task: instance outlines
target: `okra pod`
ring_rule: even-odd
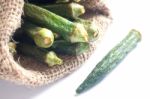
[[[103,61],[100,61],[88,76],[81,85],[77,88],[76,93],[80,94],[81,93],[85,91],[86,91],[91,88],[99,82],[103,80],[114,68],[116,68],[117,65],[126,57],[129,52],[130,52],[136,47],[138,43],[141,39],[141,35],[138,31],[134,30],[131,30],[127,36],[117,45],[101,60]]]
[[[25,33],[33,39],[35,43],[38,47],[46,48],[50,47],[53,43],[54,39],[54,36],[51,30],[37,26],[31,23],[26,21],[23,25],[22,27]]]
[[[89,43],[82,42],[74,43],[67,42],[63,40],[59,40],[55,41],[53,45],[48,49],[50,50],[54,50],[56,53],[68,55],[79,55],[87,51],[88,51],[90,46],[89,47]]]
[[[50,51],[48,51],[44,49],[39,48],[36,46],[28,44],[23,43],[19,43],[18,45],[17,43],[17,52],[24,55],[32,57],[36,59],[41,62],[48,64],[48,66],[51,66],[49,67],[56,65],[61,65],[63,62],[63,60],[58,57],[55,53],[56,52]]]
[[[75,3],[64,3],[66,4],[62,3],[64,4],[58,4],[44,5],[42,7],[58,15],[65,17],[65,18],[74,19],[85,13],[84,5],[83,7],[82,5]]]
[[[24,9],[25,17],[32,22],[36,23],[37,24],[52,30],[53,32],[58,33],[66,40],[70,42],[88,42],[88,36],[87,32],[82,24],[76,23],[74,23],[66,19],[51,12],[45,9],[38,6],[26,3],[24,6]]]

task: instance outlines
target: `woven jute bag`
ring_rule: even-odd
[[[7,80],[15,83],[20,85],[24,85],[32,87],[41,86],[46,84],[51,83],[71,73],[78,68],[87,60],[95,49],[96,47],[94,43],[91,46],[88,52],[83,53],[82,55],[76,56],[62,56],[60,57],[64,59],[64,64],[59,66],[55,66],[51,68],[47,67],[46,65],[35,60],[31,58],[19,55],[16,55],[19,57],[15,58],[14,58],[10,52],[9,53],[8,43],[15,32],[21,25],[21,15],[23,14],[23,10],[24,0],[0,0],[0,79]],[[107,7],[103,1],[95,0],[82,0],[82,4],[84,5],[86,9],[86,13],[83,17],[87,18],[91,20],[94,20],[96,25],[99,26],[100,38],[100,40],[111,21],[108,8]]]

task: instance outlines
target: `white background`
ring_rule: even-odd
[[[0,99],[61,99],[59,98],[68,99],[123,99],[150,99],[150,58],[149,60],[150,54],[150,35],[149,37],[150,29],[150,4],[148,0],[109,0],[109,5],[114,19],[112,24],[109,28],[97,50],[85,64],[79,69],[75,72],[69,76],[59,81],[54,84],[46,86],[39,88],[32,89],[21,86],[17,86],[9,82],[0,80]],[[142,41],[139,43],[137,48],[129,54],[123,62],[104,80],[98,85],[87,92],[78,96],[75,94],[75,90],[81,82],[85,79],[89,72],[93,69],[97,62],[101,60],[103,56],[127,34],[132,27],[138,30],[142,33]]]

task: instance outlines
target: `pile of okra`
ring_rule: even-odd
[[[22,17],[23,21],[22,20],[22,25],[20,29],[21,32],[16,33],[13,37],[13,40],[17,41],[17,43],[12,42],[9,42],[9,49],[12,54],[18,53],[27,56],[32,57],[37,60],[47,64],[47,65],[51,67],[52,66],[59,65],[63,64],[63,59],[60,58],[59,55],[79,55],[89,50],[89,43],[94,41],[97,40],[97,39],[99,35],[97,26],[95,25],[93,21],[87,20],[82,18],[82,17],[86,12],[85,8],[84,6],[80,4],[80,0],[26,0],[24,6],[24,13]]]

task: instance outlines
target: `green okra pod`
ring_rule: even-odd
[[[58,40],[56,41],[55,41],[53,45],[48,49],[50,50],[54,50],[56,53],[68,55],[79,55],[89,50],[90,45],[89,44],[89,43],[82,42],[74,43],[67,42],[63,40]]]
[[[141,39],[141,35],[138,31],[134,30],[131,30],[127,36],[117,45],[111,50],[110,51],[96,66],[84,81],[81,85],[77,88],[76,93],[80,94],[81,93],[85,91],[86,91],[94,86],[99,82],[103,80],[114,68],[116,68],[121,61],[126,57],[128,53],[132,51],[137,45],[138,43]]]
[[[42,7],[52,12],[57,14],[58,15],[65,17],[65,18],[74,19],[85,13],[84,5],[83,7],[82,5],[75,3],[64,3],[66,4],[62,3],[64,4],[58,4],[44,5]]]
[[[23,25],[22,27],[25,33],[34,40],[35,44],[39,47],[46,48],[50,47],[53,43],[54,39],[54,36],[51,30],[37,26],[31,23],[26,21]]]
[[[55,53],[56,52],[50,51],[48,51],[44,49],[39,48],[36,46],[28,44],[23,43],[19,43],[18,45],[17,43],[17,52],[24,55],[32,57],[41,62],[48,64],[49,67],[50,65],[50,67],[55,65],[59,65],[63,64],[63,60],[58,57]]]
[[[87,32],[82,24],[76,23],[74,23],[66,19],[51,12],[45,9],[38,6],[26,3],[24,6],[24,9],[25,17],[32,22],[33,22],[39,25],[47,28],[52,30],[53,32],[58,33],[66,40],[70,42],[88,42],[88,36]]]

